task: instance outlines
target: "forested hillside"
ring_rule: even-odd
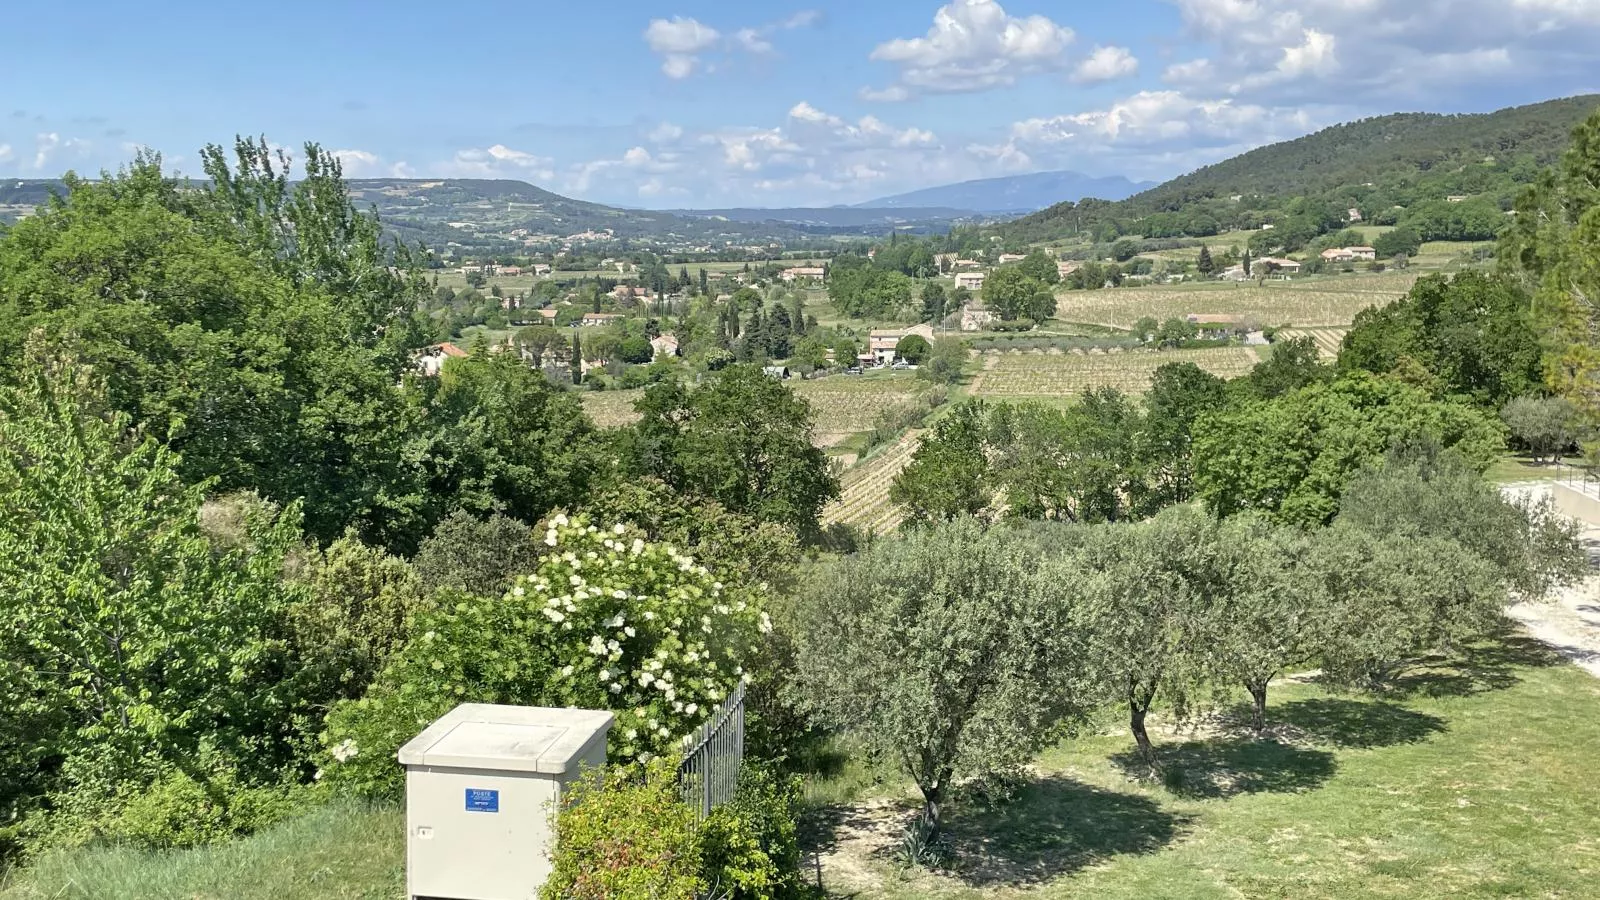
[[[1290,228],[1276,237],[1290,248],[1348,219],[1350,209],[1358,210],[1367,224],[1401,224],[1409,210],[1453,197],[1508,211],[1521,187],[1532,182],[1538,171],[1558,159],[1574,128],[1600,104],[1600,96],[1588,95],[1473,115],[1399,114],[1337,125],[1296,140],[1270,145],[1185,175],[1118,203],[1091,201],[1058,204],[1000,228],[1005,235],[1025,240],[1057,239],[1090,229],[1099,237],[1133,234],[1154,238],[1203,237],[1235,229]]]

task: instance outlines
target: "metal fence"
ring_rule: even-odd
[[[697,809],[700,819],[707,817],[713,808],[731,799],[735,792],[744,749],[745,686],[741,682],[712,717],[684,740],[682,761],[678,770],[678,783],[685,802]]]

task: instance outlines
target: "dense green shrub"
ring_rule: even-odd
[[[641,775],[616,769],[591,773],[571,786],[555,816],[553,869],[539,896],[545,900],[695,900],[703,889],[699,840],[693,810],[680,799],[672,767],[661,763]]]
[[[757,591],[723,585],[708,569],[669,545],[645,541],[638,531],[620,523],[602,531],[583,517],[552,519],[542,541],[550,549],[536,570],[500,599],[450,595],[414,618],[407,643],[361,700],[343,702],[330,714],[324,739],[323,772],[336,785],[362,793],[397,795],[402,785],[394,751],[428,722],[462,702],[614,709],[618,718],[610,734],[610,759],[621,762],[647,760],[667,750],[708,717],[746,673],[770,624]]]
[[[299,590],[279,582],[287,557],[300,547],[297,507],[277,512],[261,504],[246,515],[236,547],[213,543],[198,522],[204,488],[183,483],[173,453],[132,428],[126,415],[109,411],[103,384],[76,365],[31,353],[17,387],[0,391],[0,625],[0,819],[9,822],[85,800],[137,795],[161,773],[205,755],[246,785],[272,784],[294,765],[304,684],[291,657],[287,611]]]
[[[734,799],[714,810],[701,827],[699,837],[704,878],[714,895],[734,900],[790,900],[804,895],[800,875],[801,856],[797,825],[801,796],[799,779],[747,764],[741,771]]]
[[[424,593],[431,594],[444,587],[482,596],[498,597],[511,588],[518,575],[532,570],[537,558],[532,526],[499,513],[482,520],[462,510],[445,518],[421,544],[412,562]]]

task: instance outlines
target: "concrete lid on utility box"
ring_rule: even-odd
[[[483,704],[463,704],[433,723],[399,750],[398,758],[402,765],[493,770],[558,775],[568,773],[596,742],[603,742],[615,716],[607,711],[544,708]]]

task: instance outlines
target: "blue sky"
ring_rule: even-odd
[[[1086,4],[1029,0],[879,0],[728,3],[624,0],[599,3],[393,2],[380,7],[337,0],[242,4],[169,0],[165,3],[73,2],[14,4],[7,10],[8,82],[0,97],[0,176],[41,177],[114,168],[142,145],[161,151],[170,168],[193,175],[197,148],[246,132],[292,148],[310,139],[340,153],[349,176],[512,177],[581,198],[640,207],[830,205],[965,179],[1061,168],[1160,180],[1248,149],[1348,119],[1397,111],[1474,112],[1600,89],[1600,69],[1590,49],[1600,37],[1600,0],[1139,0]]]

